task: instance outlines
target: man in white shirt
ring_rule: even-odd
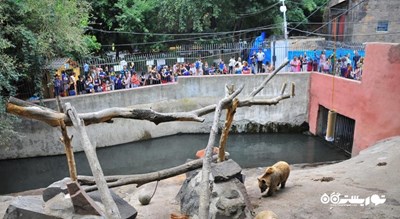
[[[257,58],[257,73],[261,73],[262,71],[262,65],[265,58],[265,53],[261,50],[263,49],[259,49],[258,53],[256,54]]]
[[[229,61],[229,74],[233,74],[233,69],[235,65],[236,61],[233,55]]]

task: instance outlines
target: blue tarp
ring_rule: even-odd
[[[250,58],[254,51],[255,52],[257,53],[260,48],[262,48],[263,44],[264,41],[266,36],[265,32],[262,32],[261,35],[256,38],[253,45],[250,50],[248,54],[250,56],[247,59],[249,64],[250,62],[251,64],[251,60]],[[263,49],[264,54],[265,52],[265,57],[264,62],[265,64],[265,60],[271,60],[271,54],[270,49]]]
[[[292,51],[288,50],[288,56],[289,60],[292,60],[295,56],[299,57],[301,54],[304,58],[304,54],[306,53],[308,58],[311,58],[318,61],[322,50],[315,50],[317,51],[311,50],[298,50]],[[348,49],[337,49],[336,52],[337,58],[341,57],[347,54],[350,54],[350,60],[352,60],[354,55],[354,50]],[[263,50],[266,56],[264,63],[268,62],[272,63],[271,53],[271,49],[265,49]],[[328,57],[333,54],[333,50],[325,50],[326,57]],[[357,50],[359,54],[361,57],[365,57],[365,51],[363,50]]]
[[[291,60],[296,56],[299,57],[301,54],[303,57],[306,52],[307,56],[307,57],[319,61],[319,57],[322,51],[323,50],[297,50],[293,51],[289,50],[288,53],[288,59]],[[247,59],[250,64],[251,62],[250,58],[254,51],[255,52],[257,53],[260,48],[261,48],[266,36],[265,32],[262,32],[261,35],[256,38],[253,45],[248,54],[249,56]],[[354,50],[350,49],[346,49],[338,48],[340,49],[336,49],[336,54],[337,58],[341,57],[345,55],[350,54],[350,60],[352,60],[354,55]],[[265,56],[264,63],[268,62],[272,63],[271,50],[270,48],[266,49],[262,49],[265,54]],[[326,57],[328,57],[333,54],[333,50],[325,50]],[[365,51],[363,50],[357,50],[359,54],[361,57],[365,57]]]

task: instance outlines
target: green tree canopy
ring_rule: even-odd
[[[84,28],[88,23],[90,7],[89,3],[85,1],[37,0],[4,0],[0,2],[0,98],[0,131],[2,140],[0,142],[5,143],[9,140],[13,130],[11,127],[12,117],[5,114],[4,105],[5,98],[18,92],[17,85],[20,81],[25,81],[26,83],[35,84],[36,95],[40,96],[42,87],[43,68],[46,61],[56,57],[76,57],[87,54],[92,50],[99,47],[94,37],[84,35]]]

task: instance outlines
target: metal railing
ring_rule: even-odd
[[[331,144],[347,153],[347,155],[351,156],[353,144],[355,125],[355,120],[352,119],[337,113],[336,120],[334,140]],[[325,138],[327,128],[328,114],[328,109],[320,105],[319,108],[317,122],[317,135],[323,138]]]

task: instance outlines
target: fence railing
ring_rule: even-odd
[[[268,40],[265,41],[257,47],[253,46],[253,42],[247,42],[243,41],[234,43],[204,44],[196,44],[178,45],[165,52],[153,53],[122,54],[118,57],[113,54],[102,57],[85,57],[77,61],[82,73],[83,71],[83,65],[86,63],[93,67],[113,67],[116,65],[120,65],[121,61],[127,62],[129,66],[134,62],[135,70],[140,73],[147,71],[150,60],[155,66],[160,64],[171,66],[178,62],[186,62],[193,63],[200,58],[210,66],[214,64],[217,66],[221,59],[226,65],[232,56],[236,58],[241,57],[243,61],[245,60],[249,61],[249,56],[254,52],[261,48],[264,52],[266,57],[264,63],[267,62],[273,63],[275,53],[276,67],[285,56],[286,52],[289,60],[296,56],[307,54],[307,56],[312,58],[319,54],[325,50],[327,57],[336,52],[337,57],[347,54],[354,55],[354,50],[357,50],[361,56],[365,56],[364,50],[365,44],[346,42],[340,42],[328,41],[324,39],[290,39],[286,47],[282,44],[283,40],[279,40],[274,43]],[[23,85],[19,86],[18,91],[25,97],[32,97],[35,93],[27,81],[25,84],[28,89],[25,89]],[[48,87],[48,84],[52,84],[52,78],[48,78],[44,86]]]
[[[215,60],[220,59],[227,61],[232,56],[241,56],[242,60],[247,60],[249,55],[254,51],[256,51],[260,48],[254,48],[251,42],[241,41],[243,42],[232,43],[210,44],[194,44],[180,45],[173,47],[171,47],[169,51],[154,53],[120,54],[117,58],[114,54],[108,56],[100,57],[86,57],[79,60],[80,67],[86,63],[93,66],[107,66],[118,65],[121,61],[134,62],[137,68],[145,70],[146,68],[144,63],[149,60],[164,60],[168,63],[176,63],[178,58],[183,58],[185,62],[187,61],[192,62],[200,58],[209,62]],[[355,50],[362,52],[366,46],[360,43],[342,42],[329,41],[322,39],[308,40],[298,39],[300,40],[293,39],[295,40],[290,40],[286,49],[294,52],[291,54],[301,54],[298,52],[307,52],[327,50],[331,50],[344,51],[340,53],[351,53]],[[261,46],[262,49],[271,49],[272,41],[265,41]],[[276,46],[276,49],[285,49],[280,46]],[[289,52],[289,59],[293,58]]]

